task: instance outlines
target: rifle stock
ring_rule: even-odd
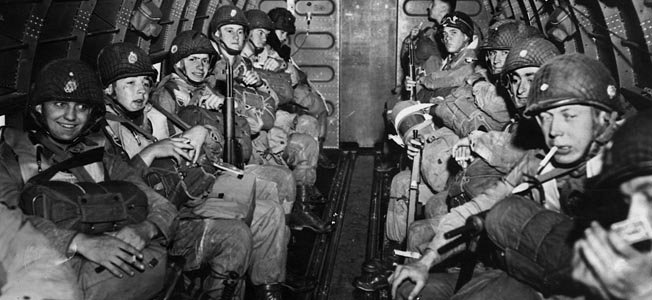
[[[410,225],[414,222],[416,210],[416,203],[418,200],[419,192],[420,176],[421,154],[421,149],[413,158],[412,170],[411,171],[410,182],[408,194],[408,214],[406,228],[406,240],[409,233],[409,229]],[[413,133],[413,137],[418,140],[418,131],[414,129]]]
[[[226,88],[224,117],[225,121],[224,129],[225,135],[225,142],[224,161],[230,164],[240,167],[241,165],[238,161],[236,154],[235,124],[235,104],[233,95],[234,91],[233,85],[234,81],[232,64],[226,59]]]

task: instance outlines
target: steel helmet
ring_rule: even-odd
[[[203,34],[197,31],[192,30],[188,30],[182,32],[174,38],[169,52],[171,64],[175,64],[182,59],[193,54],[208,54],[211,56],[217,54],[209,39]]]
[[[261,10],[253,9],[255,10],[249,10],[244,13],[249,23],[248,24],[249,29],[252,30],[257,28],[261,28],[273,31],[275,28],[274,24],[270,18],[266,13]]]
[[[223,5],[218,8],[213,16],[209,26],[210,30],[211,30],[210,34],[211,38],[215,33],[220,28],[225,25],[230,24],[234,24],[241,25],[247,31],[249,23],[243,11],[239,8],[233,5]]]
[[[503,73],[506,74],[515,70],[526,67],[540,67],[546,62],[560,54],[559,49],[551,42],[541,37],[532,37],[527,39],[522,40],[513,46],[505,61],[503,69]]]
[[[98,71],[101,83],[105,87],[114,82],[120,79],[129,77],[142,76],[144,75],[152,77],[153,81],[157,76],[158,72],[154,69],[150,58],[146,52],[135,44],[125,43],[114,43],[103,48],[98,54],[97,63]]]
[[[568,105],[578,104],[594,106],[608,112],[619,111],[618,89],[615,82],[609,71],[602,63],[583,54],[574,53],[557,56],[543,65],[535,75],[530,90],[525,114],[531,116],[548,109]]]

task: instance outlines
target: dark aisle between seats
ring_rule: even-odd
[[[365,260],[369,228],[370,198],[373,186],[375,150],[329,150],[329,155],[333,161],[338,161],[337,169],[319,169],[317,186],[322,193],[332,201],[326,204],[313,207],[315,211],[325,219],[338,224],[330,234],[316,235],[309,231],[293,231],[289,247],[288,262],[288,276],[303,275],[315,280],[315,289],[303,292],[292,292],[286,288],[285,299],[364,299],[352,284],[354,278],[360,274],[360,267]]]

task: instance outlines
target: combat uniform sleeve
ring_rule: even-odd
[[[141,189],[146,195],[148,199],[149,210],[147,220],[155,224],[165,238],[170,241],[171,226],[175,217],[177,216],[177,210],[169,201],[149,187],[145,183],[139,175],[140,173],[135,170],[126,162],[116,157],[109,155],[105,155],[104,161],[111,179],[116,180],[121,180],[131,182]]]
[[[536,170],[538,162],[534,158],[534,151],[529,151],[528,155],[524,156],[514,168],[502,179],[467,203],[454,208],[447,214],[441,220],[436,231],[437,235],[443,235],[444,233],[464,225],[468,217],[491,209],[495,204],[511,194],[514,187],[521,183],[526,175],[531,173],[532,169]],[[435,251],[443,245],[437,244],[441,241],[436,237],[427,247]]]
[[[486,161],[490,165],[503,173],[508,173],[525,154],[527,152],[515,146],[512,143],[513,136],[511,133],[500,131],[494,131],[486,132],[474,131],[469,135],[469,139],[472,151],[482,159]]]
[[[0,162],[0,197],[0,202],[8,207],[13,208],[18,207],[18,203],[24,184],[21,177],[21,171],[15,156],[11,157],[9,147],[5,143],[0,146],[1,157]],[[52,222],[46,219],[35,216],[27,216],[27,218],[37,229],[49,239],[53,246],[59,253],[66,254],[70,244],[77,233],[76,231],[59,228]]]
[[[50,299],[81,299],[81,293],[76,283],[76,279],[72,271],[62,263],[66,260],[63,255],[54,250],[48,240],[33,227],[23,216],[19,210],[9,210],[4,205],[0,205],[0,283],[3,283],[0,299],[31,299],[35,300]]]

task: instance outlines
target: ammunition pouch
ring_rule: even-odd
[[[148,212],[148,203],[146,194],[132,183],[121,181],[108,181],[99,183],[87,182],[70,183],[59,181],[48,181],[41,183],[28,183],[21,195],[20,206],[24,213],[41,217],[50,220],[59,227],[82,232],[88,234],[100,234],[106,232],[116,231],[127,225],[140,223],[146,219]]]

